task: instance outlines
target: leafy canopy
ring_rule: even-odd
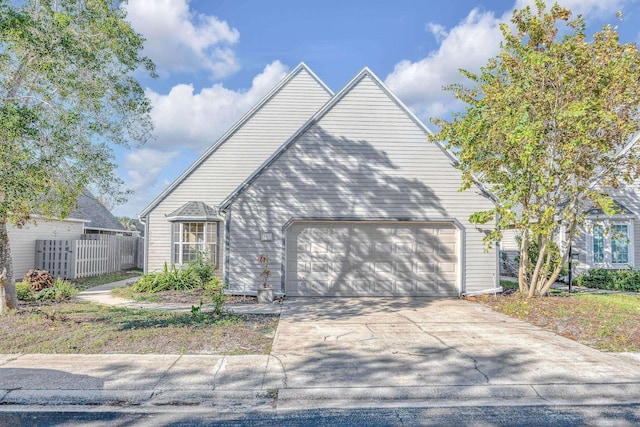
[[[146,143],[151,134],[150,103],[132,73],[140,68],[154,73],[152,61],[140,55],[144,39],[129,26],[119,2],[108,0],[31,0],[16,2],[0,0],[0,219],[19,224],[24,223],[34,213],[50,216],[65,216],[73,206],[79,193],[91,185],[101,193],[122,199],[121,181],[115,177],[111,144],[125,145]]]
[[[145,143],[151,136],[150,104],[143,89],[134,77],[134,72],[145,71],[155,76],[153,63],[141,54],[144,39],[130,27],[118,0],[0,0],[0,272],[5,270],[7,285],[7,300],[9,307],[17,306],[17,301],[11,266],[11,255],[6,224],[24,225],[34,214],[50,217],[65,217],[74,206],[80,193],[90,188],[119,202],[123,199],[122,181],[114,175],[112,144],[126,146]]]
[[[544,294],[557,277],[568,253],[567,249],[586,215],[585,206],[596,203],[608,214],[614,213],[614,204],[606,190],[637,178],[640,170],[639,150],[628,145],[631,137],[639,131],[640,81],[640,56],[635,44],[621,44],[615,27],[606,24],[590,41],[585,35],[585,23],[581,15],[572,20],[570,11],[555,4],[548,10],[543,0],[536,0],[537,13],[529,7],[514,11],[511,24],[501,24],[503,38],[500,54],[488,61],[478,74],[460,70],[474,83],[473,88],[457,84],[446,88],[467,105],[465,111],[454,115],[451,121],[439,119],[433,120],[440,128],[434,139],[448,142],[448,147],[458,152],[463,178],[463,189],[468,189],[476,178],[483,182],[498,199],[495,209],[475,213],[470,220],[481,224],[496,220],[496,230],[485,239],[488,244],[500,238],[502,229],[514,227],[521,237],[519,275],[520,289],[531,295]],[[568,231],[562,257],[557,257],[552,238],[562,222]],[[559,36],[559,24],[563,24],[563,36]],[[532,258],[528,252],[530,248],[536,252]]]

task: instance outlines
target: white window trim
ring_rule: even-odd
[[[587,263],[592,268],[617,269],[622,269],[635,268],[634,255],[634,234],[633,219],[615,219],[591,220],[587,220],[585,224],[587,228],[586,239],[586,245]],[[611,229],[613,225],[626,225],[628,238],[628,263],[612,263],[612,246]],[[593,234],[593,225],[602,225],[604,228],[604,262],[600,263],[594,262],[593,243],[594,243]]]
[[[207,248],[212,245],[214,246],[214,263],[218,264],[219,250],[218,244],[219,238],[219,231],[218,222],[210,221],[189,220],[187,221],[173,222],[171,229],[171,261],[173,265],[184,266],[187,264],[183,258],[184,240],[183,242],[184,234],[184,229],[183,231],[184,224],[199,223],[203,223],[204,227],[203,231],[204,235],[203,247]],[[215,228],[215,237],[214,242],[208,242],[208,228],[211,226]],[[174,240],[175,232],[174,227],[179,227],[179,241]],[[178,244],[178,262],[174,262],[176,258],[176,244]]]

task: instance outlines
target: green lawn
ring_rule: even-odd
[[[21,311],[3,315],[0,320],[0,353],[100,353],[233,354],[269,354],[278,319],[276,315],[244,315],[224,314],[218,317],[206,312],[197,318],[193,314],[110,307],[97,304],[77,302],[25,306]]]
[[[478,301],[489,306],[495,310],[516,318],[527,321],[564,336],[601,350],[620,352],[640,352],[640,296],[615,293],[609,294],[564,293],[545,297],[525,298],[517,294],[493,297],[489,296],[478,297]]]
[[[135,269],[133,270],[125,271],[105,274],[103,275],[89,277],[77,279],[73,279],[72,281],[76,286],[81,291],[92,287],[123,280],[130,278],[137,277],[143,275],[142,270]]]

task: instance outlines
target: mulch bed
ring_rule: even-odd
[[[153,294],[159,298],[158,303],[192,304],[197,305],[202,297],[205,304],[209,302],[208,298],[204,297],[205,289],[198,289],[190,291],[163,291]],[[248,296],[228,295],[224,304],[257,304],[257,298],[254,296]]]

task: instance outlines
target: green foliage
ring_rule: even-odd
[[[532,295],[545,293],[558,275],[565,261],[547,263],[551,240],[560,223],[567,224],[567,249],[579,225],[584,221],[587,206],[598,205],[607,215],[616,211],[605,188],[617,188],[621,182],[631,182],[640,175],[640,148],[625,149],[630,138],[640,130],[637,112],[640,107],[640,53],[634,44],[620,44],[616,28],[607,24],[589,40],[585,33],[585,24],[581,16],[572,21],[570,11],[555,4],[547,10],[544,0],[536,0],[537,13],[528,6],[514,12],[511,26],[504,24],[500,27],[504,38],[499,56],[489,60],[478,74],[462,71],[475,86],[469,88],[459,83],[446,88],[467,105],[464,112],[454,114],[452,121],[433,119],[440,130],[432,139],[446,142],[448,147],[458,154],[463,178],[463,189],[469,189],[477,178],[498,198],[495,209],[472,214],[471,221],[480,224],[492,223],[496,219],[496,229],[484,239],[488,246],[501,237],[501,229],[515,228],[523,237],[520,289]],[[529,250],[538,252],[535,263],[529,262]],[[537,248],[528,248],[528,242],[536,242]],[[559,24],[566,24],[566,28],[559,32]],[[598,179],[601,186],[591,185]]]
[[[203,261],[197,261],[189,264],[184,268],[177,267],[173,265],[169,268],[165,262],[163,272],[156,272],[147,274],[141,277],[139,281],[134,284],[132,288],[134,292],[143,292],[154,293],[166,290],[186,290],[199,288],[203,288],[213,275],[215,267]]]
[[[220,279],[216,277],[209,282],[205,285],[205,291],[204,296],[210,299],[214,306],[214,314],[218,315],[222,314],[224,304],[226,300],[226,296],[223,291],[230,285],[227,283],[222,283]]]
[[[541,268],[541,276],[546,279],[550,278],[557,266],[563,261],[560,252],[558,245],[552,241],[549,240],[545,255],[546,259]],[[532,271],[534,266],[536,265],[541,252],[538,243],[530,240],[528,244],[528,259],[527,270]],[[520,263],[520,253],[515,258],[516,262]]]
[[[206,320],[207,316],[202,311],[203,302],[203,298],[200,298],[199,305],[197,306],[192,305],[191,308],[191,313],[193,317],[196,322],[202,322]]]
[[[197,276],[198,276],[200,281],[203,285],[208,283],[212,279],[216,269],[214,265],[210,262],[208,260],[204,254],[199,254],[196,260],[188,263],[188,267],[192,269]]]
[[[23,225],[36,214],[46,217],[66,217],[75,205],[79,194],[89,188],[118,202],[124,200],[123,181],[117,177],[112,145],[126,146],[144,144],[152,137],[151,106],[142,86],[134,79],[134,73],[144,71],[155,75],[153,62],[141,55],[144,39],[132,29],[118,0],[25,0],[21,1],[0,1],[0,228],[5,230],[8,223]],[[0,234],[0,263],[10,265],[10,245]],[[8,281],[14,279],[9,270]]]
[[[73,283],[59,278],[57,278],[54,283],[52,287],[43,289],[37,293],[36,298],[38,301],[42,301],[46,300],[59,302],[62,301],[69,300],[78,293],[78,290]]]
[[[35,292],[33,289],[31,284],[27,282],[17,282],[16,285],[17,299],[24,301],[32,301],[35,297]]]
[[[576,278],[574,283],[578,286],[582,286],[592,288],[610,290],[623,291],[640,292],[640,271],[630,269],[626,270],[592,269],[585,274],[580,275]]]

